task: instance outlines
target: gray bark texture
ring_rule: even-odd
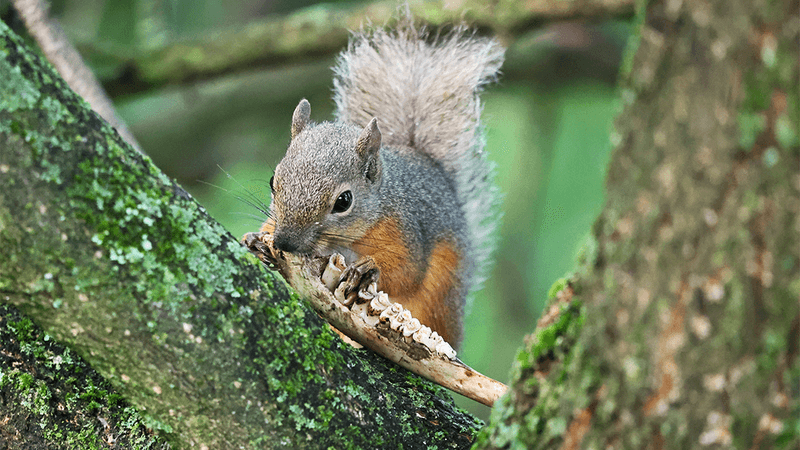
[[[343,342],[287,288],[280,278],[264,269],[233,237],[207,215],[186,192],[130,147],[65,84],[59,76],[4,25],[0,26],[0,264],[0,448],[190,448],[211,449],[260,448],[467,448],[481,423],[455,407],[447,392],[364,350],[356,351]]]
[[[615,145],[607,180],[607,203],[593,230],[595,242],[587,248],[584,266],[571,280],[555,285],[552,303],[515,365],[512,393],[495,406],[491,423],[483,432],[476,448],[595,448],[724,448],[755,449],[800,447],[800,258],[800,166],[798,76],[800,13],[797,1],[657,1],[644,2],[638,12],[639,31],[630,51],[622,85],[623,110],[616,123]]]

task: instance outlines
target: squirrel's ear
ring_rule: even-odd
[[[367,178],[371,181],[375,181],[380,174],[381,169],[380,165],[379,152],[382,136],[377,124],[377,118],[373,118],[361,133],[357,141],[355,149],[360,158],[364,161],[364,172]]]
[[[291,133],[291,138],[294,139],[305,127],[309,123],[311,110],[310,104],[308,100],[302,99],[297,106],[292,116]]]

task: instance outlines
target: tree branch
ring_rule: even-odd
[[[123,78],[106,82],[106,88],[113,95],[137,92],[165,85],[196,81],[256,67],[269,67],[295,61],[335,54],[346,45],[349,31],[370,23],[379,24],[391,23],[396,17],[398,5],[395,0],[387,0],[353,7],[336,4],[320,4],[299,10],[284,17],[272,17],[236,28],[206,35],[199,39],[174,42],[161,48],[153,49],[123,61],[126,68]],[[435,28],[464,22],[505,39],[507,43],[524,30],[539,23],[566,20],[626,18],[633,14],[633,0],[521,1],[498,2],[466,1],[454,6],[447,2],[412,2],[409,6],[415,18]],[[103,53],[102,49],[93,48],[86,51]],[[115,55],[107,53],[106,58],[117,59]]]
[[[469,447],[479,422],[457,410],[445,391],[364,350],[358,351],[345,344],[272,273],[266,273],[258,262],[178,186],[160,172],[148,158],[132,150],[63,81],[0,22],[0,209],[0,285],[3,302],[15,305],[54,338],[76,351],[137,409],[147,415],[149,424],[175,447],[248,448],[276,442],[287,447],[387,448],[435,446]],[[21,434],[28,419],[45,410],[36,406],[51,401],[46,390],[36,391],[9,422]],[[23,385],[1,382],[2,398],[19,398]],[[20,369],[4,358],[0,362],[3,380]],[[93,417],[91,408],[80,413]],[[65,382],[59,375],[50,381]],[[2,405],[4,416],[12,411]]]
[[[44,0],[12,0],[14,6],[25,23],[28,31],[37,42],[48,60],[55,66],[59,73],[73,90],[90,103],[95,110],[119,132],[132,147],[141,152],[140,146],[127,126],[117,114],[113,105],[100,83],[67,38],[59,23],[49,15],[49,4]]]
[[[494,415],[503,419],[489,424],[476,448],[733,448],[798,448],[800,402],[796,394],[800,372],[797,349],[800,332],[800,233],[796,232],[800,215],[800,122],[798,1],[742,1],[676,2],[647,1],[639,12],[640,35],[623,81],[622,96],[625,107],[618,120],[614,140],[618,142],[609,166],[607,203],[595,226],[582,269],[570,283],[557,284],[549,311],[516,360],[511,392],[495,405]]]

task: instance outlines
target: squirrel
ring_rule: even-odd
[[[276,249],[303,255],[326,256],[338,251],[349,265],[341,277],[359,283],[377,281],[377,287],[456,348],[460,347],[466,298],[482,281],[482,272],[489,260],[492,234],[497,222],[498,195],[492,181],[493,170],[483,151],[484,141],[480,120],[481,106],[478,95],[484,86],[497,78],[504,51],[495,40],[476,36],[462,27],[433,38],[406,17],[395,31],[354,32],[347,49],[340,54],[334,72],[335,121],[315,123],[310,120],[310,103],[304,99],[297,105],[291,119],[291,140],[285,156],[276,167],[270,185],[272,197],[268,217],[260,231],[272,233]]]

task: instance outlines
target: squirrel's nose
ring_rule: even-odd
[[[274,235],[273,245],[278,249],[286,252],[293,253],[297,251],[298,245],[290,239],[290,237],[283,234]]]

